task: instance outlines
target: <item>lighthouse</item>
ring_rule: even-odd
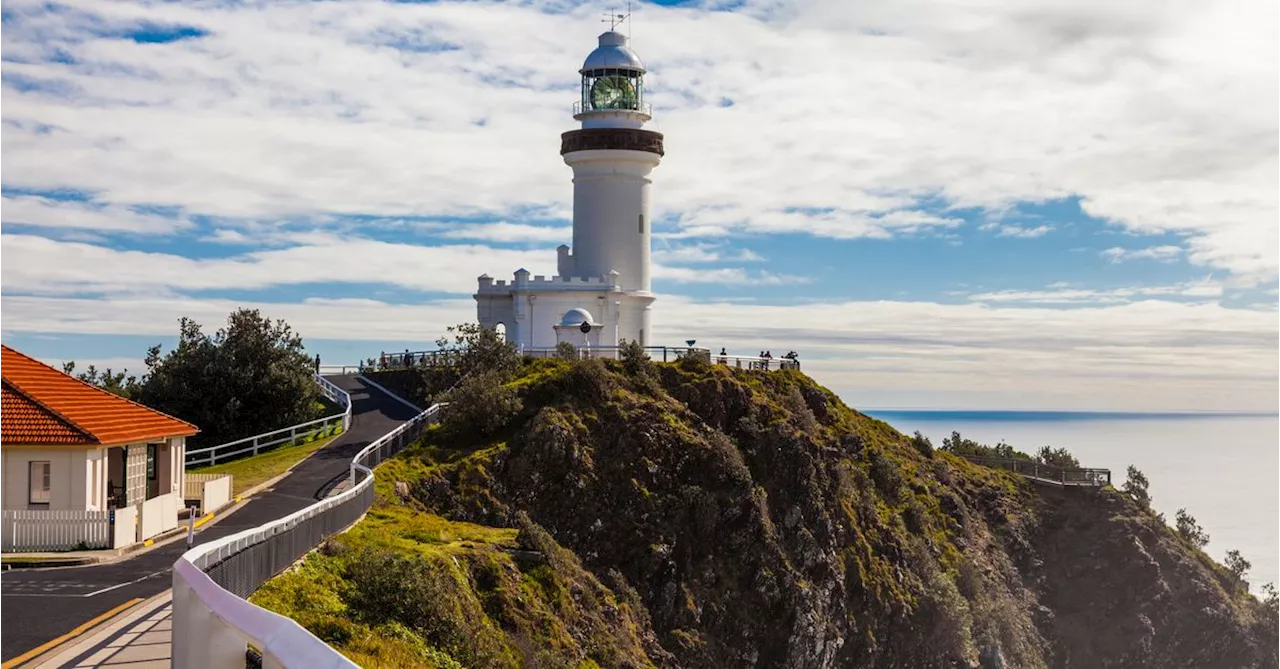
[[[573,106],[573,117],[581,126],[561,134],[560,154],[573,173],[573,222],[572,245],[557,248],[557,276],[531,276],[524,268],[515,271],[511,282],[481,275],[476,294],[478,321],[482,326],[505,329],[507,339],[523,349],[553,348],[561,341],[580,347],[614,347],[625,341],[650,342],[650,309],[655,297],[651,291],[651,260],[650,175],[664,155],[663,134],[644,128],[652,118],[651,106],[645,98],[645,68],[623,34],[612,29],[598,36],[598,46],[589,54],[580,69],[580,98]]]

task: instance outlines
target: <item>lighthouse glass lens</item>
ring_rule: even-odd
[[[636,88],[626,76],[610,75],[596,79],[591,88],[591,100],[593,109],[635,109],[637,105]]]

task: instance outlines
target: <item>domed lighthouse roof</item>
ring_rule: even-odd
[[[579,308],[570,308],[563,316],[561,320],[561,326],[568,326],[575,327],[580,325],[584,322],[594,325],[595,324],[591,316],[586,310]]]
[[[598,36],[599,46],[589,54],[580,70],[581,74],[604,69],[616,69],[636,71],[642,74],[646,71],[640,58],[627,46],[628,38],[621,33],[611,30]]]

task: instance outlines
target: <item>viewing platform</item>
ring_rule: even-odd
[[[983,466],[1006,470],[1032,480],[1033,482],[1062,487],[1102,487],[1111,484],[1111,473],[1110,469],[1092,468],[1067,468],[1041,463],[1031,459],[1009,458],[999,458],[969,455],[959,455],[967,460]]]
[[[726,355],[714,354],[708,348],[651,346],[643,349],[652,361],[673,362],[687,356],[700,357],[709,363],[744,369],[765,371],[791,369],[800,369],[800,362],[796,358]],[[381,352],[376,362],[376,371],[417,367],[446,367],[454,364],[455,351],[408,351],[397,353]],[[620,346],[605,347],[580,347],[573,350],[577,358],[621,359]],[[558,348],[518,348],[518,355],[535,358],[558,358],[564,355]]]

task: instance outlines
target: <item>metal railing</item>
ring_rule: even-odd
[[[797,358],[727,355],[713,354],[709,348],[651,346],[643,348],[651,359],[671,362],[691,353],[698,355],[711,362],[741,369],[764,370],[800,369],[800,362]],[[452,364],[457,353],[447,350],[437,351],[410,351],[398,353],[381,352],[376,362],[379,371],[414,367],[448,366]],[[575,347],[575,356],[583,358],[619,359],[621,347],[615,346]],[[561,355],[559,349],[547,347],[518,349],[521,355],[537,358],[555,358]]]
[[[352,365],[320,365],[317,370],[319,374],[334,374],[338,375],[355,374],[359,374],[368,369],[363,363]]]
[[[285,443],[294,444],[300,436],[305,438],[320,433],[330,433],[340,426],[343,432],[349,428],[351,417],[350,397],[336,385],[316,373],[314,379],[324,395],[344,409],[341,413],[216,445],[187,451],[185,455],[186,468],[209,466],[230,460],[255,455]]]
[[[1111,484],[1111,473],[1109,469],[1093,468],[1068,468],[1042,463],[1030,459],[1002,458],[968,455],[960,455],[966,459],[977,464],[1008,471],[1030,478],[1066,486],[1084,486],[1099,487]]]
[[[373,467],[402,450],[436,420],[443,405],[437,403],[361,450],[351,461],[351,488],[278,520],[197,547],[184,554],[173,567],[172,663],[181,669],[227,669],[244,667],[249,646],[253,647],[266,667],[318,669],[357,666],[291,619],[253,605],[244,599],[270,578],[291,565],[329,537],[354,523],[372,506],[374,499]]]
[[[634,107],[628,107],[622,106],[614,108],[606,108],[608,107],[597,108],[590,105],[584,105],[582,101],[578,100],[573,103],[572,112],[574,116],[587,112],[635,112],[647,115],[652,117],[652,105],[647,101],[642,100],[637,102]]]

